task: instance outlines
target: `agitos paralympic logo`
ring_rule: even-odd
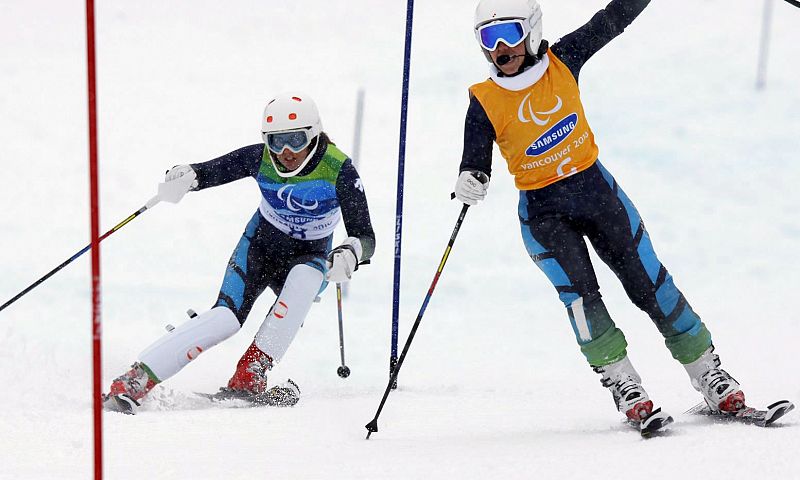
[[[277,192],[278,199],[285,202],[290,211],[298,212],[302,209],[308,211],[317,209],[319,205],[318,201],[314,199],[313,203],[307,204],[299,202],[292,197],[293,191],[294,190],[293,185],[288,184],[281,187]],[[287,198],[282,198],[285,192]]]
[[[528,93],[522,100],[518,108],[518,118],[520,122],[525,123],[533,122],[537,125],[544,126],[550,121],[550,115],[558,112],[563,107],[563,102],[561,98],[556,95],[556,105],[551,109],[547,111],[543,111],[539,112],[534,110],[530,101],[529,100],[531,93]],[[548,116],[541,120],[537,115]]]

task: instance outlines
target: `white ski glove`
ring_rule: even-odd
[[[342,283],[346,282],[350,280],[354,271],[358,269],[358,262],[361,257],[362,251],[362,246],[360,240],[354,237],[349,237],[340,245],[329,252],[327,259],[327,269],[326,278],[329,282]]]
[[[455,188],[455,195],[458,200],[468,205],[473,206],[486,197],[489,185],[489,178],[485,173],[478,171],[462,171],[459,176]]]
[[[188,165],[178,165],[169,170],[166,174],[164,183],[159,183],[158,194],[161,200],[173,203],[177,203],[182,199],[184,195],[198,186],[197,176],[195,171]]]

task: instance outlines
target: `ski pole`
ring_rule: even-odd
[[[788,3],[796,7],[800,8],[800,1],[796,0],[784,0]]]
[[[393,370],[387,386],[374,418],[365,426],[368,431],[366,438],[369,440],[371,433],[378,431],[378,427],[377,422],[389,394],[395,381],[409,349],[411,343],[415,335],[428,304],[451,251],[457,235],[460,229],[468,209],[470,205],[464,204],[456,223],[435,275],[420,309],[401,354],[398,359],[397,363]]]
[[[338,315],[339,337],[339,341],[341,364],[337,370],[338,377],[345,378],[350,375],[350,370],[345,363],[344,342],[343,325],[342,302],[342,288],[341,283],[337,283],[336,286]]]
[[[19,293],[0,307],[0,312],[65,267],[86,252],[91,249],[91,243],[52,270]],[[103,235],[98,238],[98,243],[120,229],[145,211],[151,208],[161,201],[161,197],[157,195],[151,199],[141,208],[132,214]]]

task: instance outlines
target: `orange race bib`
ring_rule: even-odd
[[[470,91],[482,105],[495,130],[497,143],[502,155],[506,159],[509,171],[515,178],[516,187],[521,190],[539,189],[586,169],[597,160],[599,151],[585,116],[577,83],[571,71],[548,49],[549,66],[540,80],[529,87],[519,91],[506,90],[490,80],[471,86]]]

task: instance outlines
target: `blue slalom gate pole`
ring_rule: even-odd
[[[398,360],[398,344],[401,260],[402,222],[403,202],[404,172],[407,124],[408,97],[410,73],[410,63],[412,36],[413,12],[414,0],[407,0],[407,7],[404,59],[399,146],[395,233],[394,246],[393,308],[392,313],[392,328],[390,366],[390,378]],[[397,388],[396,375],[391,388]]]
[[[470,206],[464,203],[444,253],[440,262],[433,280],[425,297],[416,319],[412,327],[396,366],[391,373],[390,378],[374,417],[365,427],[368,432],[366,438],[369,439],[372,433],[378,432],[378,420],[393,385],[396,381],[399,371],[402,366],[420,324],[423,316],[448,259],[469,207]]]

